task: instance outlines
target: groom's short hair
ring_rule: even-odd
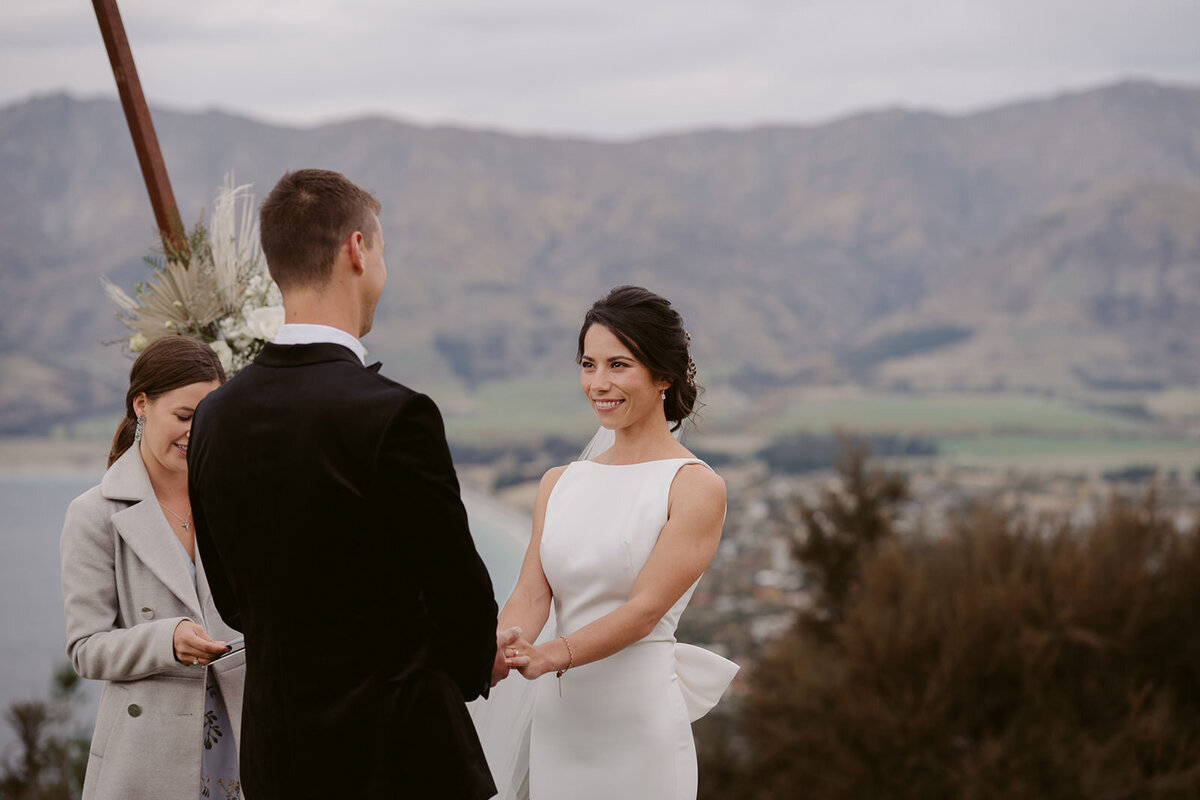
[[[262,248],[271,277],[284,290],[309,286],[321,286],[329,280],[335,259],[346,238],[356,231],[362,231],[368,246],[373,246],[379,234],[377,216],[382,205],[373,195],[337,172],[318,169],[304,169],[286,173],[274,187],[260,208],[260,235]]]

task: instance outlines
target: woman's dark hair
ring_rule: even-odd
[[[217,354],[209,346],[191,338],[180,335],[172,335],[153,340],[139,355],[132,366],[125,404],[125,417],[119,425],[114,436],[108,461],[109,467],[133,444],[136,420],[133,404],[136,397],[144,392],[150,400],[174,389],[193,384],[212,381],[224,382],[226,377]]]
[[[608,329],[649,369],[656,379],[669,380],[664,409],[667,421],[673,423],[671,431],[678,430],[686,419],[696,412],[698,388],[695,382],[695,366],[689,355],[689,336],[684,327],[682,318],[666,299],[644,288],[635,286],[618,286],[602,299],[595,302],[585,316],[578,338],[577,363],[583,360],[585,334],[594,325],[600,325]]]

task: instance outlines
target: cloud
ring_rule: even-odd
[[[1200,52],[1193,33],[1200,28],[1200,5],[1191,0],[1006,0],[909,0],[657,0],[653,4],[620,0],[588,5],[553,0],[511,0],[503,5],[469,0],[345,0],[301,0],[283,5],[214,0],[201,4],[162,0],[126,0],[120,6],[145,90],[152,102],[176,108],[219,107],[271,120],[306,123],[373,112],[422,121],[601,136],[633,136],[661,130],[785,121],[813,122],[867,108],[901,105],[956,111],[1135,75],[1200,83]],[[73,0],[11,0],[0,7],[0,103],[63,88],[82,94],[116,94],[92,9]]]

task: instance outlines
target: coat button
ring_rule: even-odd
[[[130,704],[127,709],[128,714],[135,719],[141,715],[142,711],[141,707],[137,704]]]
[[[142,607],[140,611],[142,617],[147,620],[150,620],[154,618],[154,613],[152,609],[148,607]]]

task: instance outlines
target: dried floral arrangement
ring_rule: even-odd
[[[140,352],[151,340],[168,335],[186,335],[208,344],[218,355],[229,377],[251,362],[266,342],[272,341],[284,318],[281,294],[268,274],[259,244],[258,227],[250,184],[236,185],[229,174],[216,198],[208,227],[199,221],[187,236],[187,251],[167,245],[159,255],[146,258],[154,272],[148,280],[137,284],[132,295],[107,279],[102,279],[106,293],[119,308],[118,316],[131,332],[126,343],[132,353]]]

